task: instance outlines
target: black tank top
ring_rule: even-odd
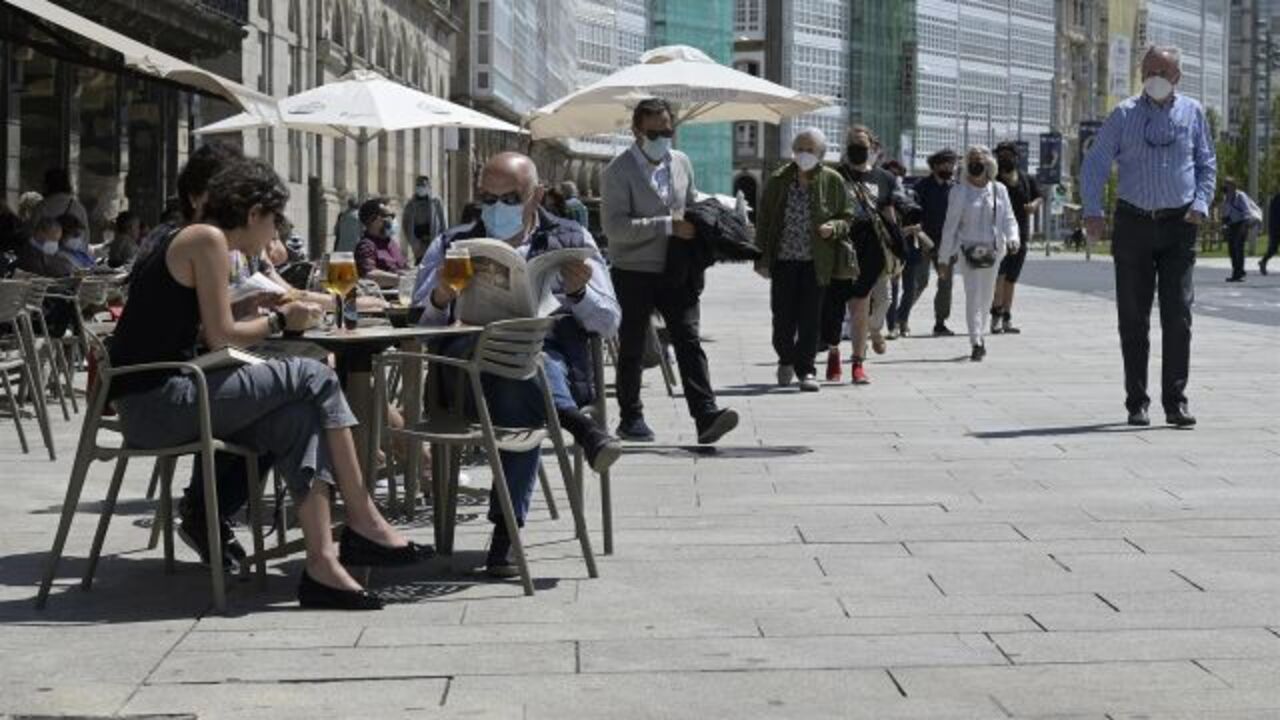
[[[150,253],[136,261],[129,287],[128,301],[109,344],[111,362],[114,368],[156,362],[184,361],[194,358],[199,326],[199,308],[196,290],[180,284],[169,271],[166,260],[167,252],[177,233],[176,229],[158,243]],[[157,371],[122,377],[111,382],[110,399],[149,391],[163,384],[176,371]]]

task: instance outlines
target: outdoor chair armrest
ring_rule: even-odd
[[[388,351],[376,357],[375,361],[381,364],[387,364],[409,360],[417,360],[462,368],[466,368],[471,365],[472,360],[464,358],[458,358],[430,353],[422,353],[399,351]]]
[[[165,370],[176,370],[193,376],[197,396],[198,416],[201,432],[201,441],[212,441],[213,437],[208,385],[204,370],[192,362],[156,362],[122,367],[109,367],[102,369],[100,376],[101,380],[101,387],[99,391],[104,393],[108,390],[112,379],[143,372]]]

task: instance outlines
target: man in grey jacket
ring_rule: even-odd
[[[634,145],[610,162],[603,175],[602,224],[609,243],[612,279],[622,311],[616,381],[620,413],[619,438],[635,441],[652,441],[655,435],[644,420],[640,391],[643,353],[653,311],[662,314],[675,351],[688,407],[695,422],[699,443],[712,444],[738,425],[738,414],[731,409],[718,409],[709,376],[708,363],[699,338],[700,283],[688,278],[672,279],[665,274],[669,242],[692,242],[696,235],[693,224],[683,219],[684,209],[695,201],[693,168],[687,156],[671,148],[674,131],[672,111],[665,99],[642,100],[633,111]]]

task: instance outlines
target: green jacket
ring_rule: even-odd
[[[854,261],[850,253],[849,230],[854,211],[843,179],[837,171],[821,165],[810,185],[810,232],[815,270],[819,285],[827,286],[836,267],[851,267]],[[763,254],[760,264],[770,270],[776,261],[782,240],[788,188],[795,182],[799,169],[792,161],[772,174],[766,185],[762,202],[758,210],[756,241]],[[827,221],[832,223],[835,232],[828,238],[820,238],[816,229]]]

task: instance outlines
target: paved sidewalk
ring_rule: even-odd
[[[1019,290],[1017,316],[1023,336],[990,338],[987,362],[971,365],[965,339],[901,339],[867,365],[874,384],[805,394],[773,388],[766,285],[742,266],[713,272],[703,313],[714,382],[744,421],[715,453],[691,453],[692,423],[652,373],[645,397],[661,443],[624,456],[616,471],[617,554],[600,559],[601,578],[587,580],[567,520],[553,522],[539,503],[529,525],[539,594],[522,598],[517,585],[480,582],[469,570],[481,562],[487,528],[480,507],[465,507],[456,556],[424,568],[373,576],[399,602],[373,615],[303,612],[291,607],[299,561],[275,565],[267,593],[233,581],[230,617],[209,614],[207,578],[183,547],[178,575],[166,578],[159,553],[145,550],[152,505],[142,499],[150,468],[131,471],[93,592],[76,588],[109,469],[96,465],[48,612],[32,610],[35,583],[53,534],[79,423],[58,422],[59,462],[22,454],[6,417],[0,435],[0,715],[432,718],[1264,718],[1280,716],[1280,428],[1280,334],[1276,327],[1197,317],[1190,398],[1202,424],[1193,431],[1125,427],[1114,309],[1103,297],[1027,286]],[[925,331],[931,306],[925,298],[914,325]],[[595,487],[590,488],[591,522],[598,527]]]

